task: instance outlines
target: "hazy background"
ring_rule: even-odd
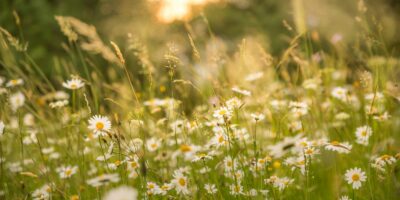
[[[273,55],[279,55],[288,45],[288,41],[296,34],[285,26],[284,20],[290,27],[295,28],[293,1],[287,0],[280,1],[272,0],[215,0],[205,3],[200,3],[190,7],[187,15],[184,20],[162,19],[160,12],[164,2],[172,0],[70,0],[66,1],[58,0],[1,0],[0,5],[0,26],[8,30],[14,35],[19,35],[12,10],[17,12],[21,21],[23,37],[29,44],[28,53],[44,67],[51,67],[53,61],[48,55],[55,56],[63,53],[60,43],[66,41],[54,18],[55,15],[72,16],[86,23],[94,25],[104,41],[113,40],[123,44],[128,33],[140,38],[143,43],[147,44],[151,57],[159,60],[167,43],[173,41],[184,51],[191,47],[187,36],[188,31],[192,31],[192,35],[200,46],[209,39],[210,35],[205,19],[207,19],[213,34],[226,43],[228,51],[244,38],[254,38]],[[353,43],[357,35],[355,29],[359,28],[355,20],[359,12],[359,0],[344,1],[340,0],[303,0],[304,16],[308,29],[317,31],[322,41],[328,41],[338,34],[345,44]],[[365,1],[367,11],[382,28],[382,35],[388,47],[396,49],[400,40],[399,18],[400,12],[400,0],[386,0],[372,1]],[[177,4],[191,0],[174,0]],[[393,50],[392,54],[396,55],[399,51]],[[172,13],[181,12],[174,10],[169,9]],[[197,2],[201,2],[206,0],[192,0]]]

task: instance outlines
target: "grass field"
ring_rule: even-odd
[[[150,47],[138,37],[127,33],[124,38],[113,41],[100,35],[94,26],[73,17],[57,15],[53,18],[60,28],[54,33],[63,36],[63,40],[51,42],[63,50],[47,56],[52,66],[36,62],[30,54],[29,38],[24,38],[24,33],[31,31],[22,25],[24,20],[14,10],[15,33],[0,27],[0,199],[94,199],[117,200],[156,199],[340,199],[390,200],[400,199],[400,87],[400,63],[398,48],[388,45],[383,38],[385,32],[360,3],[354,22],[358,27],[355,39],[348,44],[340,33],[328,36],[307,27],[302,17],[301,6],[293,0],[294,20],[282,23],[288,33],[285,50],[273,56],[256,37],[245,37],[237,43],[219,37],[205,15],[200,15],[196,23],[203,24],[206,35],[199,35],[184,13],[173,18],[169,10],[159,13],[166,24],[175,21],[186,30],[184,37],[185,45],[166,40],[161,50]]]

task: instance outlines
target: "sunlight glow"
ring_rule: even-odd
[[[191,16],[193,7],[206,5],[206,4],[218,1],[219,0],[161,0],[160,3],[160,7],[157,14],[157,18],[161,21],[165,23],[170,23],[176,20],[186,20],[190,18]]]

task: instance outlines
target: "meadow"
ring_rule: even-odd
[[[55,34],[49,40],[57,49],[37,61],[30,51],[32,38],[23,37],[30,31],[16,9],[10,11],[14,32],[0,26],[0,199],[33,199],[38,200],[57,199],[84,200],[88,199],[121,200],[152,199],[287,199],[390,200],[400,199],[400,82],[399,46],[385,40],[385,28],[369,11],[363,1],[353,1],[357,8],[354,17],[353,38],[350,42],[340,33],[327,35],[311,28],[305,22],[300,1],[294,0],[292,20],[279,19],[285,32],[285,45],[279,53],[271,53],[258,37],[245,37],[234,41],[220,35],[213,28],[213,22],[200,10],[204,5],[193,3],[190,17],[180,8],[168,7],[158,13],[164,23],[182,27],[181,42],[174,42],[177,36],[161,30],[158,36],[164,39],[150,44],[136,35],[126,32],[123,37],[107,38],[92,25],[75,17],[55,14],[52,19],[57,25],[56,31],[42,27],[43,34]],[[157,34],[158,28],[151,29]],[[201,24],[201,30],[195,24]]]

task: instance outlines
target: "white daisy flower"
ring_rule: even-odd
[[[57,168],[57,171],[62,179],[70,178],[73,175],[77,172],[78,167],[76,166],[63,166],[59,168]]]
[[[161,140],[159,139],[153,138],[149,138],[151,139],[147,140],[146,144],[147,148],[150,152],[153,152],[157,150],[161,145]]]
[[[58,101],[57,101],[49,103],[49,106],[52,108],[61,108],[67,105],[68,105],[69,101],[68,103],[68,100],[60,100]]]
[[[222,133],[218,133],[210,140],[209,145],[214,145],[218,148],[224,146],[228,144],[228,136],[226,134]]]
[[[321,86],[321,79],[319,78],[311,78],[313,79],[308,79],[303,82],[302,86],[306,89],[311,90],[315,90],[317,89],[320,84]]]
[[[254,189],[250,189],[247,193],[248,196],[256,197],[258,194],[257,190],[253,188]]]
[[[138,194],[137,190],[131,187],[125,186],[120,186],[118,187],[113,189],[107,192],[103,198],[103,200],[117,200],[115,199],[122,200],[137,200],[138,198]]]
[[[194,162],[203,161],[212,159],[212,156],[209,155],[205,153],[198,153],[194,156],[196,157],[191,161]]]
[[[289,157],[285,159],[284,164],[290,166],[291,166],[291,170],[294,171],[298,169],[299,169],[302,174],[304,175],[306,171],[305,164],[306,164],[306,160],[305,160],[304,156],[300,155],[302,156],[294,157]]]
[[[173,155],[173,157],[175,157],[179,155],[183,155],[185,160],[189,161],[194,159],[195,155],[200,149],[200,147],[196,145],[182,144],[181,144],[179,148]]]
[[[229,120],[232,116],[232,110],[227,107],[222,107],[214,111],[213,116],[218,119],[222,121],[224,121],[224,119],[228,119]]]
[[[310,157],[312,157],[317,154],[319,154],[319,150],[314,148],[315,147],[308,147],[304,149],[304,154]]]
[[[266,183],[270,184],[276,188],[277,188],[281,191],[284,190],[287,186],[294,182],[294,180],[287,177],[283,177],[281,178],[276,176],[272,176],[265,180]]]
[[[33,115],[29,113],[28,113],[24,115],[23,120],[24,125],[29,126],[34,126],[35,124],[35,119]]]
[[[81,79],[77,78],[72,78],[71,80],[67,80],[67,81],[62,83],[63,87],[67,88],[68,89],[75,90],[81,88],[85,85],[84,83]]]
[[[184,129],[184,121],[182,120],[177,120],[175,121],[171,123],[170,122],[170,127],[173,131],[173,132],[177,133],[181,133]]]
[[[331,94],[333,97],[342,101],[347,101],[348,95],[348,90],[346,88],[340,87],[335,87],[331,92]]]
[[[291,179],[287,177],[281,177],[283,178],[279,178],[279,179],[274,186],[278,188],[281,191],[283,191],[286,187],[294,182],[294,179]]]
[[[103,116],[99,115],[96,115],[92,117],[88,120],[89,124],[88,128],[92,131],[97,135],[105,136],[107,132],[109,132],[111,129],[111,123],[108,117]]]
[[[395,157],[390,155],[389,155],[386,154],[379,157],[375,158],[374,162],[370,165],[374,168],[382,172],[384,172],[386,171],[386,167],[389,166],[393,165],[397,161]]]
[[[224,165],[225,172],[231,172],[236,169],[237,169],[237,164],[238,164],[236,160],[233,160],[230,156],[226,156],[228,157],[225,157],[223,161]]]
[[[157,194],[161,194],[162,192],[162,191],[158,185],[156,183],[152,182],[147,182],[147,194],[150,195]]]
[[[303,129],[303,125],[301,121],[293,121],[288,124],[288,128],[293,132],[297,132],[302,130]]]
[[[215,185],[216,184],[206,184],[205,183],[204,188],[207,192],[207,193],[212,194],[214,194],[218,191]]]
[[[128,171],[136,171],[140,166],[139,160],[137,156],[135,157],[133,158],[135,159],[127,161],[127,167]]]
[[[365,95],[365,100],[370,101],[380,101],[384,99],[384,95],[380,92],[375,92],[377,93],[369,93]]]
[[[13,80],[9,80],[6,85],[6,87],[13,87],[18,86],[23,84],[25,82],[21,79],[11,79]]]
[[[182,194],[186,195],[190,193],[187,187],[188,187],[188,180],[186,176],[184,176],[184,174],[179,171],[175,171],[173,177],[175,178],[170,182],[173,183],[178,194]]]
[[[390,165],[395,163],[396,162],[396,158],[392,156],[386,154],[384,155],[383,155],[375,159],[375,163],[383,166],[386,165]]]
[[[296,119],[302,117],[300,116],[304,116],[308,114],[309,107],[307,103],[305,102],[290,102],[289,106],[291,109],[292,116]]]
[[[378,121],[382,121],[380,122],[388,120],[391,116],[388,112],[383,112],[385,113],[375,116],[373,116],[373,120],[374,119]]]
[[[338,199],[341,200],[352,200],[346,195],[342,196]]]
[[[204,167],[199,170],[199,171],[201,174],[205,174],[210,172],[212,170],[208,167]]]
[[[352,185],[353,189],[359,189],[361,186],[362,182],[365,182],[367,177],[365,173],[359,168],[354,168],[346,171],[345,175],[345,179],[348,183]]]
[[[369,141],[368,141],[370,136],[372,135],[372,131],[371,127],[367,126],[357,127],[355,134],[357,138],[357,140],[356,142],[363,145],[367,146]]]
[[[107,185],[112,182],[113,183],[119,182],[120,180],[119,175],[115,173],[116,174],[104,174],[94,178],[87,180],[87,184],[91,185],[93,187],[98,187],[103,185]]]
[[[351,149],[352,149],[352,145],[351,145],[347,142],[339,143],[341,142],[335,141],[331,141],[331,142],[324,144],[326,145],[325,148],[327,150],[335,151],[339,153],[346,153],[344,154],[350,153]]]
[[[166,195],[168,191],[174,188],[173,184],[169,183],[165,183],[160,187],[158,189],[157,194],[164,195]]]
[[[242,170],[238,170],[233,172],[231,170],[231,174],[230,172],[225,172],[225,176],[230,178],[234,180],[238,180],[236,181],[241,182],[244,176],[244,172]]]
[[[225,102],[228,108],[231,109],[239,108],[243,104],[241,100],[236,97],[234,97],[230,99]]]
[[[251,116],[254,121],[258,122],[259,121],[263,121],[261,120],[265,119],[265,115],[263,114],[256,113],[252,113]]]
[[[242,187],[239,183],[237,184],[232,184],[230,187],[230,194],[234,195],[234,196],[238,195],[242,195],[244,194],[243,191],[243,185]]]
[[[234,88],[231,88],[233,92],[235,92],[241,94],[245,96],[251,96],[251,92],[250,91],[241,89],[237,87],[232,87]]]
[[[46,184],[41,187],[35,190],[32,194],[32,198],[35,200],[45,200],[50,199],[50,194],[52,190],[50,185]]]
[[[18,92],[10,96],[10,101],[12,110],[15,111],[19,108],[23,106],[25,101],[25,96],[20,92]]]
[[[234,139],[236,139],[240,141],[247,141],[248,138],[250,138],[250,136],[247,130],[248,129],[242,128],[238,129],[234,128],[232,128],[233,134]]]

